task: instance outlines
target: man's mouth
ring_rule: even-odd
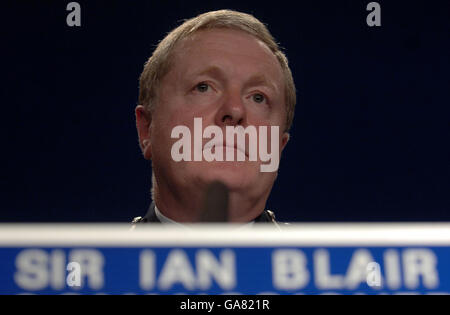
[[[203,150],[204,151],[207,149],[211,149],[212,153],[214,150],[226,149],[224,158],[225,160],[226,153],[228,149],[232,149],[236,151],[236,152],[239,151],[245,154],[245,155],[248,159],[248,154],[245,148],[239,145],[237,144],[239,143],[235,143],[234,146],[229,144],[217,141],[218,142],[210,141],[204,145]],[[215,153],[217,151],[214,151],[214,152]]]

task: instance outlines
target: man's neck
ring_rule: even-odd
[[[185,201],[181,201],[171,193],[165,193],[155,187],[155,204],[158,208],[158,212],[166,218],[177,223],[188,223],[199,222],[201,214],[199,209],[202,209],[202,203],[204,201],[199,198],[194,198],[199,195],[195,194],[188,195]],[[229,222],[236,223],[247,223],[252,221],[264,211],[266,198],[262,199],[261,198],[252,200],[245,195],[243,199],[241,194],[231,192],[229,196],[229,210],[228,212]]]

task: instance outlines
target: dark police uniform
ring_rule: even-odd
[[[133,226],[134,226],[139,223],[161,223],[161,222],[158,218],[155,211],[155,204],[156,203],[152,202],[147,213],[144,217],[135,217],[132,221]],[[279,227],[277,222],[276,222],[274,213],[272,211],[268,210],[264,210],[261,214],[253,220],[256,223],[269,223],[273,224],[277,227]]]

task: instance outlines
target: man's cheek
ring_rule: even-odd
[[[259,154],[261,159],[263,163],[260,166],[261,172],[276,172],[279,166],[280,152],[279,153],[280,147],[279,126],[260,126],[259,131]]]

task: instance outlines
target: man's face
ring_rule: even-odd
[[[267,46],[254,37],[244,32],[224,29],[211,29],[197,32],[179,43],[175,49],[170,69],[161,82],[156,106],[151,119],[149,138],[150,142],[148,156],[153,162],[153,167],[159,186],[164,185],[173,191],[184,187],[202,187],[215,180],[220,180],[232,191],[255,196],[269,194],[277,172],[261,172],[259,153],[257,161],[231,161],[193,161],[174,161],[171,154],[172,145],[179,140],[171,137],[173,128],[180,125],[189,127],[192,137],[191,141],[192,149],[194,142],[194,117],[202,118],[203,129],[212,125],[220,127],[223,131],[224,145],[215,149],[223,150],[224,160],[226,155],[226,126],[241,126],[245,128],[251,125],[256,127],[265,126],[279,126],[278,151],[280,155],[289,135],[284,134],[286,115],[283,72],[276,58]],[[248,155],[249,138],[246,137],[246,150]],[[270,132],[268,132],[268,147],[270,151]],[[203,146],[211,139],[202,139]]]

